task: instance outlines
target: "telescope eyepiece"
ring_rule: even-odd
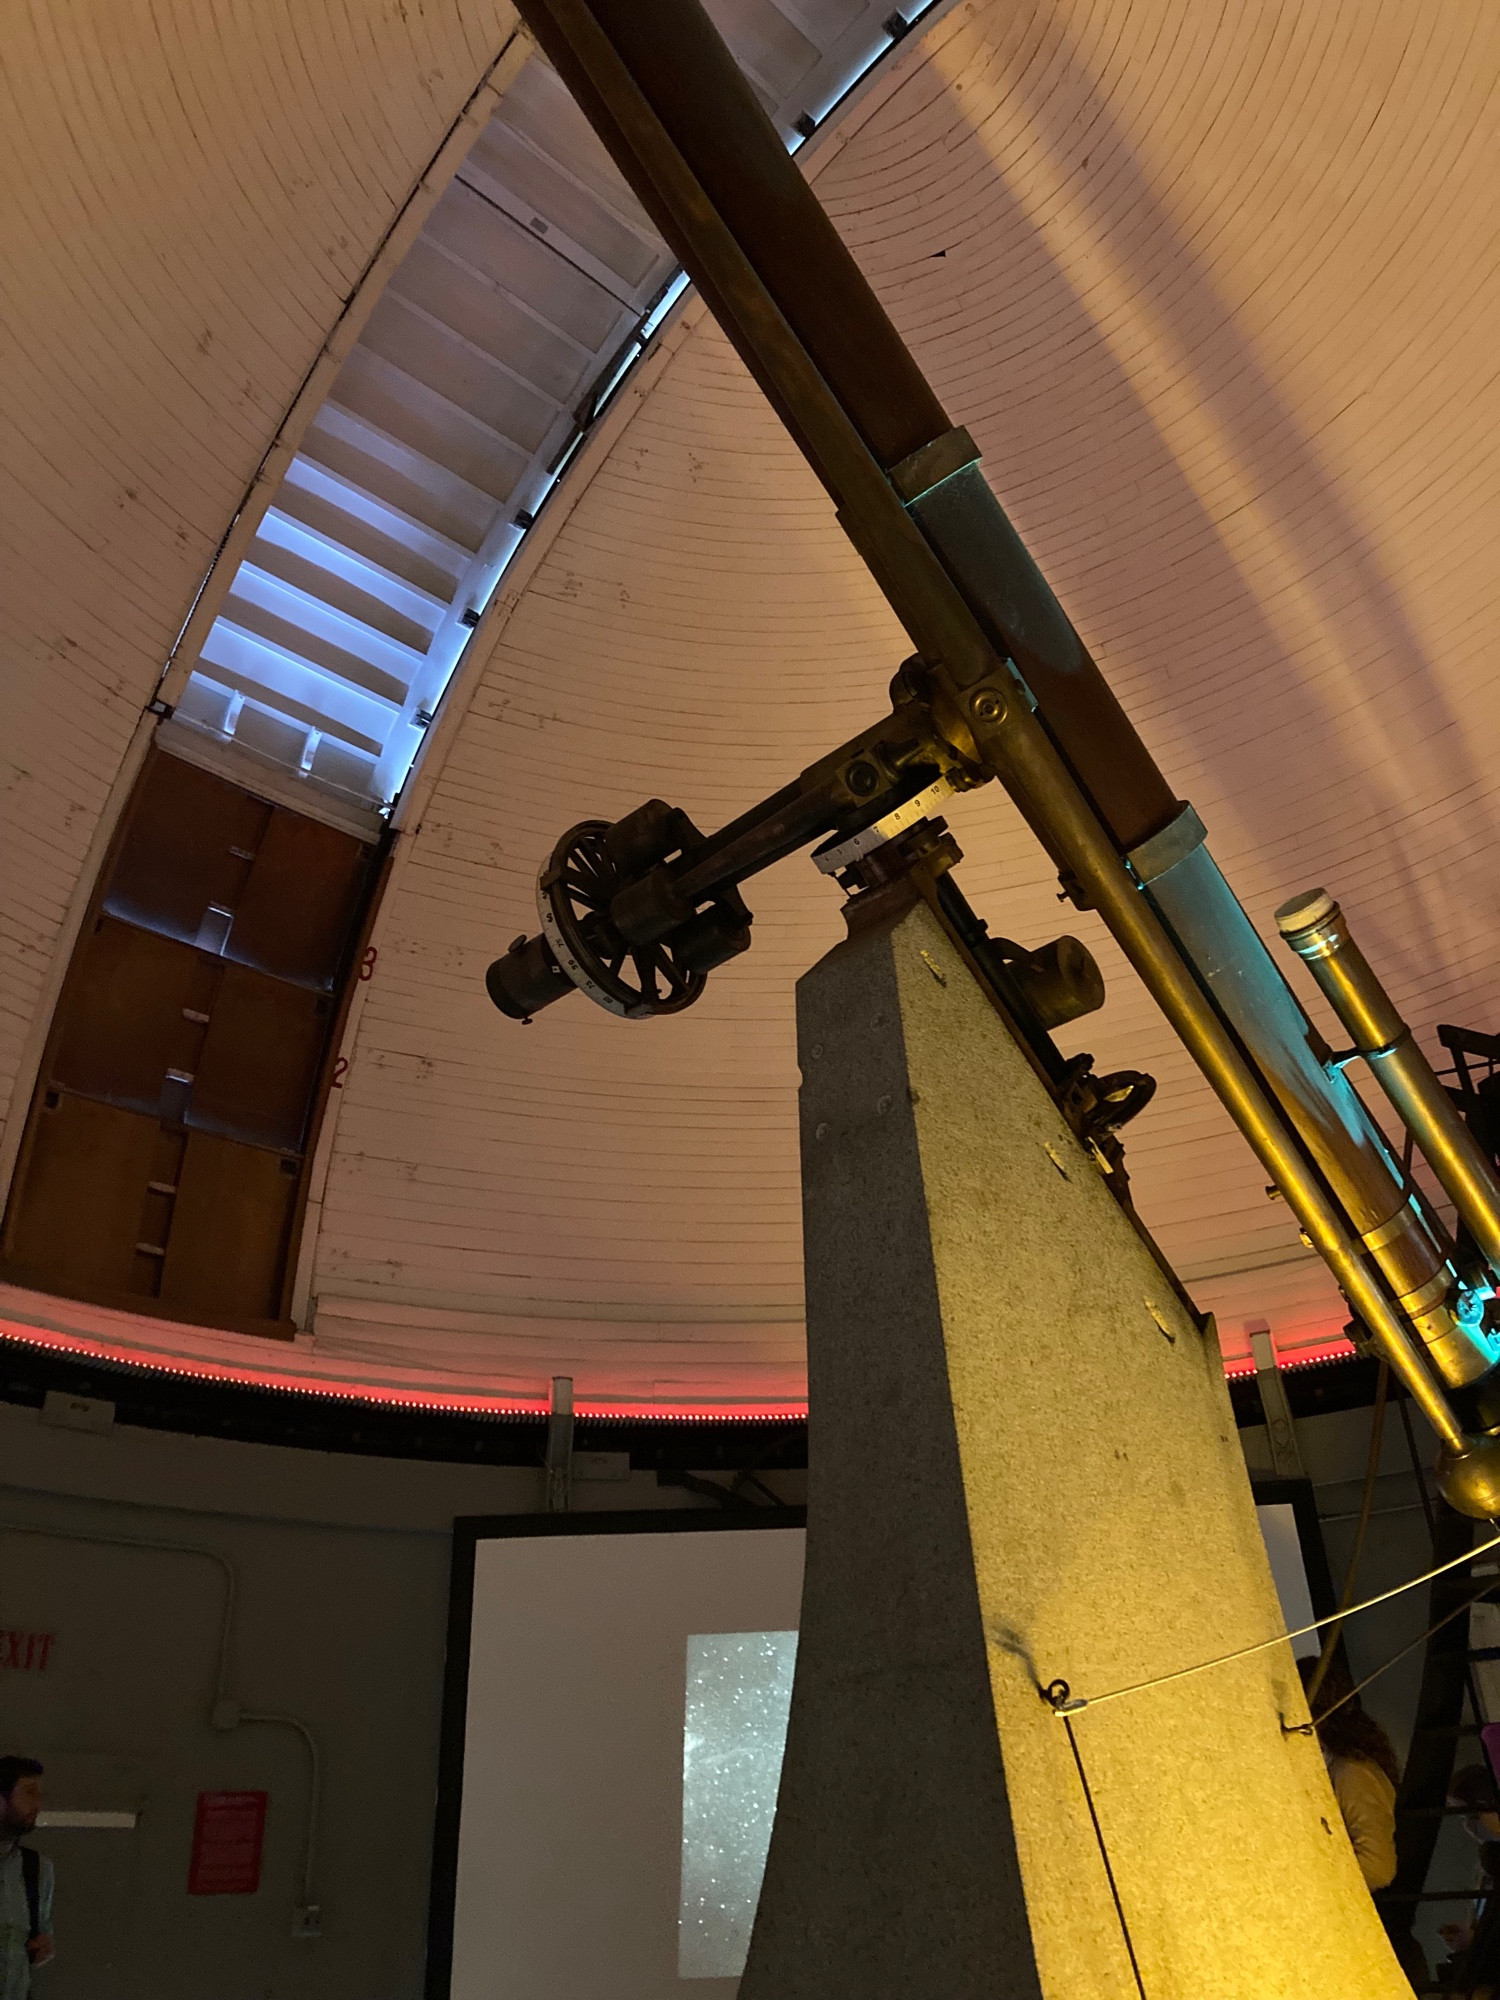
[[[559,966],[544,936],[521,936],[486,970],[485,985],[492,1002],[507,1018],[524,1021],[573,990],[573,983]]]

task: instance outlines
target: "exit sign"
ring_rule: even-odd
[[[40,1673],[47,1670],[51,1651],[56,1637],[55,1633],[0,1629],[0,1668]]]

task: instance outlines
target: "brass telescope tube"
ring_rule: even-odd
[[[989,686],[968,696],[974,742],[1040,837],[1065,851],[1103,919],[1273,1179],[1280,1186],[1310,1241],[1332,1269],[1344,1293],[1443,1444],[1439,1476],[1445,1496],[1460,1510],[1488,1519],[1500,1506],[1500,1445],[1467,1438],[1443,1393],[1418,1356],[1400,1317],[1344,1225],[1344,1218],[1216,1013],[1047,737],[1024,704]]]
[[[1201,822],[1189,806],[1175,823],[1130,853],[1132,867],[1223,1015],[1245,1044],[1379,1267],[1442,1380],[1458,1388],[1485,1376],[1496,1358],[1481,1333],[1456,1310],[1461,1298],[1457,1275],[1413,1185],[1402,1172],[1380,1130],[1303,1010],[1208,851]]]
[[[1072,870],[1234,1118],[1444,1445],[1444,1490],[1462,1510],[1487,1516],[1500,1509],[1500,1444],[1467,1437],[1365,1254],[1390,1246],[1350,1240],[1337,1183],[1332,1194],[1209,998],[1209,972],[1192,968],[1122,857],[1171,825],[1182,809],[1013,532],[999,543],[983,532],[1001,510],[979,477],[963,482],[979,500],[962,562],[951,538],[928,533],[933,507],[919,504],[978,455],[934,463],[961,443],[696,0],[519,0],[521,12],[836,502],[839,519],[931,670],[933,713],[951,744],[1002,779],[1049,853]],[[1388,1213],[1398,1238],[1407,1232],[1400,1179],[1391,1165]],[[994,616],[970,585],[976,562],[990,565]]]
[[[1126,848],[1130,866],[1221,1016],[1239,1037],[1384,1275],[1442,1381],[1459,1388],[1480,1379],[1495,1362],[1488,1344],[1454,1309],[1461,1295],[1448,1252],[1366,1108],[1330,1055],[1208,850],[1203,824],[1191,806],[1173,802],[1171,818]],[[983,628],[1003,648],[1023,629],[1026,643],[1013,654],[1033,688],[1039,714],[1055,740],[1053,686],[1087,655],[984,478],[977,449],[966,430],[953,429],[891,469],[891,483]],[[1117,816],[1109,829],[1118,842],[1123,824]],[[1076,725],[1077,691],[1067,719]]]
[[[1500,1277],[1500,1181],[1352,936],[1341,906],[1323,889],[1289,900],[1276,913],[1277,925],[1290,947],[1304,960],[1347,1033],[1417,1143],[1496,1277]]]

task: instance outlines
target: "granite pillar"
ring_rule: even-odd
[[[1281,1622],[1214,1338],[1199,1331],[933,915],[920,903],[888,908],[801,979],[798,1006],[810,1392],[810,1522],[803,1620],[777,1821],[740,2000],[1210,2000],[1410,2000],[1345,1838],[1315,1740],[1286,1729],[1307,1720],[1289,1646],[1232,1665],[1080,1714],[1071,1726],[1099,1823],[1096,1830],[1067,1731],[1039,1691],[1058,1677],[1087,1697],[1274,1635]]]

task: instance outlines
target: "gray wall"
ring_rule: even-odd
[[[31,1411],[0,1404],[0,1625],[58,1633],[46,1674],[0,1669],[0,1747],[33,1749],[46,1759],[55,1806],[140,1808],[135,1833],[48,1831],[37,1842],[57,1860],[59,1959],[37,1983],[39,2000],[409,2000],[420,1993],[452,1519],[457,1514],[535,1510],[541,1503],[540,1473],[335,1455],[119,1428],[98,1437],[50,1427]],[[89,1545],[78,1534],[189,1544],[227,1557],[237,1576],[229,1685],[245,1708],[297,1717],[316,1739],[324,1790],[313,1877],[323,1936],[293,1938],[308,1790],[307,1751],[292,1729],[256,1723],[219,1731],[209,1723],[225,1584],[218,1564],[190,1555]],[[267,1789],[271,1796],[262,1887],[255,1897],[189,1898],[186,1887],[196,1793],[219,1788]],[[1400,1421],[1391,1413],[1360,1593],[1366,1595],[1427,1568],[1428,1544]],[[1368,1435],[1368,1410],[1302,1420],[1298,1442],[1317,1491],[1336,1585],[1347,1560]],[[1354,1623],[1348,1646],[1357,1673],[1369,1672],[1424,1630],[1427,1593],[1414,1592]],[[1375,1684],[1366,1699],[1404,1751],[1422,1656],[1419,1648]],[[639,1473],[627,1484],[577,1486],[576,1508],[699,1504]],[[1440,1865],[1444,1887],[1473,1879],[1473,1851],[1454,1827]],[[1263,1432],[1241,1433],[1252,1469],[1270,1471]],[[801,1477],[781,1474],[772,1482],[789,1501],[802,1498]],[[22,1525],[59,1531],[46,1537],[13,1532]]]
[[[0,1740],[46,1759],[52,1806],[141,1809],[136,1832],[44,1830],[36,1843],[57,1862],[58,1961],[36,1983],[41,2000],[406,2000],[420,1992],[443,1663],[451,1521],[458,1514],[535,1510],[541,1503],[541,1474],[336,1455],[119,1428],[98,1437],[46,1426],[36,1412],[0,1404],[0,1626],[57,1632],[46,1674],[0,1671]],[[309,1787],[307,1750],[294,1729],[261,1723],[219,1731],[210,1722],[225,1582],[220,1564],[192,1555],[91,1545],[80,1534],[188,1544],[228,1558],[237,1579],[228,1684],[245,1709],[296,1717],[315,1739],[323,1771],[314,1876],[322,1937],[293,1938]],[[270,1792],[262,1887],[255,1896],[191,1897],[185,1892],[197,1792],[241,1788]],[[638,1475],[626,1483],[575,1487],[574,1508],[704,1504]],[[58,1531],[54,1537],[15,1532],[21,1525]]]
[[[1386,1728],[1403,1760],[1408,1748],[1425,1650],[1421,1642],[1429,1621],[1427,1588],[1410,1591],[1350,1622],[1345,1631],[1350,1666],[1357,1681],[1394,1661],[1362,1695],[1365,1706]],[[1358,1577],[1357,1600],[1364,1600],[1425,1572],[1432,1564],[1431,1546],[1409,1446],[1397,1407],[1387,1409],[1372,1517]],[[1313,1481],[1336,1594],[1343,1583],[1353,1546],[1370,1439],[1372,1411],[1361,1409],[1299,1420],[1295,1430],[1306,1475]],[[1442,1830],[1429,1881],[1435,1890],[1476,1886],[1480,1880],[1477,1848],[1456,1820],[1448,1820]],[[1467,1916],[1467,1910],[1456,1904],[1428,1904],[1419,1912],[1416,1933],[1434,1964],[1446,1953],[1436,1927]],[[1271,1475],[1270,1452],[1263,1428],[1239,1433],[1251,1471]],[[1412,1415],[1419,1462],[1430,1469],[1437,1443],[1419,1415]],[[1458,1762],[1480,1761],[1481,1750],[1470,1738],[1460,1744]],[[1315,1639],[1299,1642],[1297,1653],[1316,1651]]]
[[[1431,1567],[1430,1543],[1406,1436],[1394,1404],[1387,1411],[1372,1517],[1358,1577],[1358,1600],[1375,1595]],[[1314,1484],[1335,1592],[1341,1588],[1352,1551],[1370,1438],[1371,1410],[1359,1409],[1297,1420],[1296,1433],[1304,1470]],[[1344,1632],[1355,1679],[1371,1673],[1425,1631],[1427,1620],[1427,1591],[1416,1589],[1352,1621]],[[1421,1674],[1423,1649],[1419,1646],[1375,1681],[1363,1697],[1366,1706],[1386,1727],[1404,1758]],[[1239,1433],[1248,1464],[1253,1474],[1272,1476],[1269,1448],[1263,1427]],[[1413,1418],[1419,1460],[1430,1468],[1436,1443],[1420,1418]],[[1298,1655],[1317,1651],[1316,1637],[1297,1643]]]

